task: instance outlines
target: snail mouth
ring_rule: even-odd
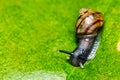
[[[69,63],[75,67],[85,68],[84,67],[84,65],[86,61],[83,60],[78,57],[72,56],[70,56],[69,62],[71,62]]]
[[[79,63],[78,58],[74,56],[70,56],[70,59],[69,60],[70,64],[74,66],[75,67],[79,67],[80,66]]]

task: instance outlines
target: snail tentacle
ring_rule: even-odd
[[[65,50],[59,50],[59,52],[65,53],[71,55],[73,55],[73,53]]]

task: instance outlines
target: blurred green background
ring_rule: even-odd
[[[57,73],[65,73],[66,75],[66,80],[120,80],[120,53],[117,49],[117,45],[120,40],[120,6],[120,0],[66,0],[0,0],[0,80],[23,80],[22,77],[28,73],[36,71],[41,71],[41,70],[54,72]],[[101,43],[99,47],[97,52],[97,56],[87,64],[86,64],[84,69],[76,68],[70,65],[66,60],[67,55],[57,52],[57,50],[62,49],[72,51],[77,46],[76,42],[75,33],[75,26],[76,20],[78,16],[78,13],[81,8],[88,8],[99,11],[103,13],[105,22],[101,37]],[[18,78],[13,78],[15,74]],[[38,80],[37,76],[35,80]],[[32,78],[28,80],[33,80]]]

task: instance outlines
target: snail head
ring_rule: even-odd
[[[71,52],[63,50],[59,50],[59,52],[65,53],[70,55],[70,58],[68,60],[70,63],[71,64],[76,67],[80,67],[83,68],[85,62],[87,61],[83,55],[81,54],[77,56],[74,54],[72,53],[74,52]]]

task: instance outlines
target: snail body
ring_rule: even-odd
[[[70,55],[70,59],[69,60],[72,65],[76,67],[80,66],[82,69],[84,65],[86,61],[87,61],[94,58],[96,53],[97,47],[98,49],[99,42],[100,30],[103,25],[103,17],[101,13],[90,9],[86,9],[84,8],[80,10],[78,20],[77,18],[76,27],[76,36],[78,40],[78,46],[74,51],[70,52],[63,50],[58,50],[61,52],[66,53]]]

